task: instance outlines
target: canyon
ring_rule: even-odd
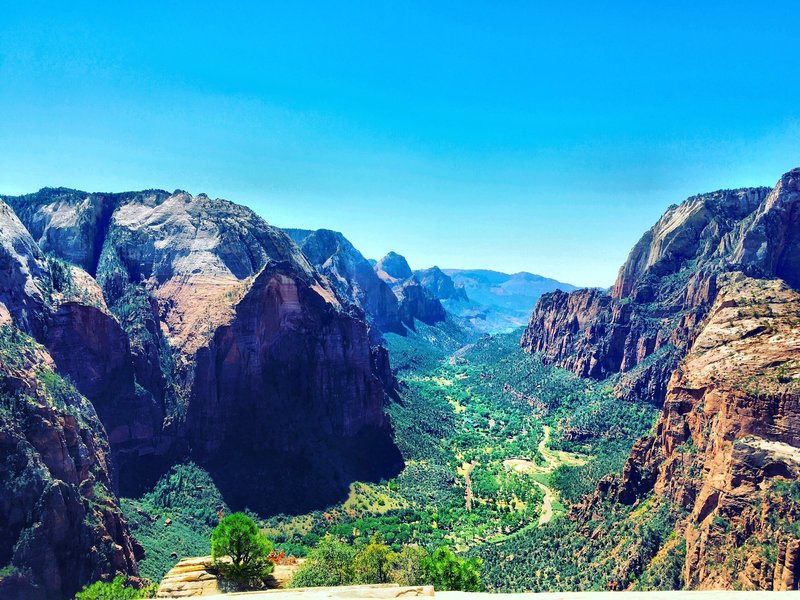
[[[352,511],[355,482],[373,483],[384,505],[402,509],[464,493],[448,469],[474,452],[469,487],[484,486],[465,510],[485,509],[504,483],[515,488],[474,543],[468,529],[450,532],[450,540],[485,556],[531,535],[530,525],[546,535],[564,521],[589,543],[619,535],[623,514],[638,526],[656,514],[669,514],[670,537],[635,549],[619,564],[617,550],[581,551],[594,569],[615,562],[602,576],[609,589],[631,589],[669,557],[679,557],[681,585],[693,589],[797,589],[800,578],[800,432],[800,168],[786,173],[774,187],[716,191],[672,205],[631,251],[611,289],[581,289],[539,276],[445,269],[414,270],[396,251],[371,262],[339,231],[274,228],[247,207],[202,195],[159,190],[106,194],[50,187],[26,196],[0,197],[0,446],[4,455],[0,471],[0,596],[56,599],[72,595],[86,583],[121,573],[138,583],[144,550],[122,513],[121,499],[140,497],[187,460],[207,474],[223,507],[285,520],[325,509],[318,519],[334,524],[333,513]],[[562,454],[592,439],[573,468],[592,466],[592,451],[626,443],[623,469],[603,476],[589,494],[563,507],[550,480],[522,483],[526,473],[507,474],[503,465],[534,464],[550,434]],[[530,316],[512,354],[494,334],[514,328],[523,313]],[[547,519],[533,512],[541,489],[546,490]],[[436,540],[446,515],[439,513],[427,535]],[[515,559],[511,552],[497,558],[498,573]],[[502,458],[492,443],[524,453]],[[601,420],[613,400],[614,420]],[[492,454],[499,472],[485,471]],[[555,477],[556,467],[533,473]],[[159,519],[137,508],[149,524]],[[395,497],[400,480],[408,496]]]
[[[800,169],[785,174],[773,189],[760,188],[719,192],[693,197],[669,210],[633,249],[610,292],[589,289],[543,296],[521,341],[522,347],[580,375],[610,381],[618,398],[637,398],[664,406],[653,433],[637,441],[620,476],[607,476],[587,505],[574,510],[573,519],[586,524],[604,503],[638,504],[652,495],[651,510],[661,504],[678,510],[673,540],[685,542],[684,586],[699,589],[798,589],[798,533],[793,524],[798,510],[796,491],[800,453],[798,406],[800,399],[800,310],[797,290]],[[633,563],[620,572],[618,581],[625,581],[632,569],[640,569]],[[655,560],[657,552],[639,559]]]

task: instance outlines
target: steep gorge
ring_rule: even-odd
[[[785,174],[773,190],[751,189],[696,196],[669,210],[633,249],[610,294],[595,289],[543,296],[521,341],[523,347],[583,376],[603,379],[614,375],[617,394],[664,404],[653,434],[636,441],[621,476],[603,480],[592,500],[571,513],[580,530],[618,503],[635,506],[646,500],[648,512],[660,506],[675,515],[674,534],[663,547],[644,549],[616,569],[613,587],[635,585],[638,576],[682,547],[681,581],[688,588],[797,589],[800,542],[795,520],[800,514],[800,342],[800,295],[797,290],[800,194],[800,169]],[[604,535],[614,535],[613,521]]]

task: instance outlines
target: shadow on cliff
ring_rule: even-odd
[[[303,445],[314,449],[297,452],[274,452],[254,451],[229,443],[212,460],[203,462],[202,466],[208,471],[229,507],[233,510],[249,509],[263,516],[278,514],[300,514],[328,507],[348,498],[350,484],[356,481],[376,482],[396,476],[404,466],[401,454],[383,428],[366,429],[354,438],[321,440],[318,444]]]

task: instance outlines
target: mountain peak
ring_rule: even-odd
[[[394,279],[405,279],[412,277],[413,273],[405,257],[394,252],[395,251],[391,251],[376,264],[375,269],[380,272],[381,270]]]

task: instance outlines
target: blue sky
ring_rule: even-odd
[[[246,203],[276,226],[340,229],[368,256],[378,258],[391,248],[407,256],[413,267],[491,268],[512,272],[524,269],[581,285],[609,286],[631,246],[669,205],[695,193],[727,187],[773,184],[782,173],[800,164],[800,49],[797,39],[800,3],[794,2],[695,2],[350,2],[156,3],[18,3],[4,7],[0,19],[0,193],[19,193],[60,185],[99,192],[148,188],[181,189]]]

